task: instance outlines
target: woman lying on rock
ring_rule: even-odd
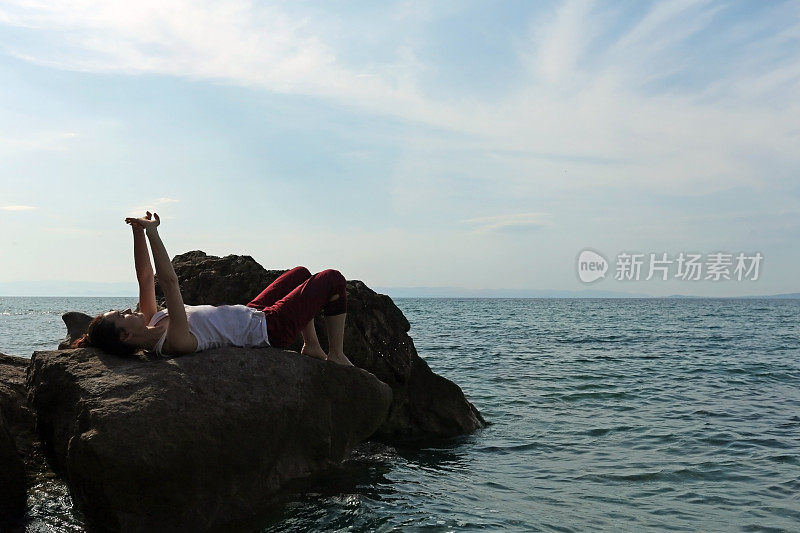
[[[145,217],[124,219],[133,229],[135,263],[140,292],[139,313],[130,310],[105,312],[93,319],[85,335],[73,343],[73,347],[95,346],[107,352],[122,355],[130,355],[139,349],[146,349],[161,355],[180,355],[223,346],[258,347],[264,346],[287,347],[301,332],[304,343],[301,352],[306,355],[347,365],[351,364],[343,352],[343,340],[346,311],[346,281],[338,270],[325,270],[313,275],[304,267],[297,267],[284,273],[247,305],[189,306],[183,303],[177,276],[157,230],[161,220],[157,214],[148,212]],[[166,310],[157,311],[154,280],[145,234],[150,243],[160,285],[166,297]],[[314,317],[320,310],[324,311],[330,351],[326,353],[321,347],[314,328]]]

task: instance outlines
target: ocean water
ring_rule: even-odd
[[[456,382],[492,425],[474,434],[416,449],[375,445],[361,450],[353,458],[285,502],[248,528],[253,531],[460,531],[477,529],[516,531],[800,531],[800,300],[546,299],[396,299],[409,321],[415,346],[434,370]],[[0,298],[0,352],[29,356],[33,350],[53,348],[64,333],[59,314],[70,309],[94,312],[136,304],[135,299]],[[70,499],[62,487],[43,487],[32,500],[30,531],[81,531],[80,522],[69,513]]]

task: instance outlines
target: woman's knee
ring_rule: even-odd
[[[347,303],[346,280],[342,274],[337,270],[332,269],[328,269],[319,273],[322,278],[327,279],[330,284],[331,295],[330,298],[323,308],[323,310],[326,316],[333,316],[343,314],[347,312]]]
[[[327,269],[320,272],[319,276],[330,280],[334,286],[341,287],[346,287],[346,280],[342,274],[338,270],[332,269]]]
[[[306,278],[311,277],[311,274],[309,270],[304,266],[297,266],[292,269],[292,272],[299,274]]]

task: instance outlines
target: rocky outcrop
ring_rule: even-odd
[[[481,414],[465,397],[461,389],[453,382],[432,372],[427,363],[417,354],[413,341],[409,336],[410,324],[388,295],[377,294],[360,281],[347,281],[348,311],[344,343],[345,352],[355,365],[368,371],[392,387],[394,399],[387,419],[375,437],[391,442],[450,437],[471,432],[485,424]],[[192,305],[246,304],[285,270],[265,270],[252,257],[231,255],[221,258],[208,255],[200,251],[192,251],[175,257],[173,261],[185,303]],[[315,323],[321,343],[327,349],[324,322],[318,317]],[[293,348],[300,349],[299,340]]]
[[[409,335],[410,324],[388,295],[377,294],[360,281],[348,281],[348,313],[344,344],[346,353],[355,365],[368,370],[391,387],[395,396],[389,415],[376,436],[385,441],[394,442],[435,438],[447,438],[471,432],[486,425],[479,411],[466,399],[460,387],[451,381],[434,373],[423,359],[417,354],[413,341]],[[321,338],[325,337],[324,322],[317,320],[316,324]]]
[[[185,303],[191,305],[211,305],[246,304],[286,270],[266,270],[250,256],[229,255],[223,258],[208,255],[201,251],[191,251],[174,257],[172,263],[178,277]],[[163,295],[156,283],[156,294],[163,305]]]
[[[292,480],[307,476],[343,459],[357,442],[369,437],[389,442],[405,442],[466,434],[486,424],[456,384],[434,373],[418,355],[409,334],[410,324],[388,296],[375,293],[359,280],[347,282],[348,312],[345,334],[345,352],[358,368],[350,368],[275,349],[226,348],[172,359],[120,358],[92,349],[35,352],[28,374],[28,402],[37,414],[37,429],[68,486],[73,499],[93,530],[151,531],[224,529],[263,510],[271,503],[269,496]],[[285,270],[266,270],[248,256],[213,257],[197,250],[173,258],[186,304],[245,304]],[[85,331],[93,317],[73,311],[63,316],[68,331],[59,348],[66,348]],[[31,428],[31,413],[18,410],[12,418]],[[327,340],[322,316],[314,320],[324,348]],[[18,376],[14,394],[19,398],[23,387]]]
[[[409,335],[410,324],[389,296],[375,293],[360,280],[347,281],[348,311],[345,334],[345,351],[355,365],[367,370],[392,387],[394,398],[388,418],[375,437],[390,442],[410,441],[432,438],[445,438],[472,432],[485,424],[481,414],[465,397],[462,390],[453,382],[432,372],[426,362],[417,354],[413,341]],[[185,303],[192,305],[246,304],[285,270],[266,270],[251,257],[231,255],[222,258],[208,255],[201,251],[192,251],[175,257],[173,261]],[[73,311],[63,316],[69,332],[58,348],[65,348],[83,333],[92,317]],[[322,346],[327,349],[324,321],[319,317],[314,321]],[[163,295],[156,285],[157,294],[163,307]],[[299,350],[301,344],[298,338],[292,349]]]
[[[0,354],[0,525],[19,520],[26,512],[26,473],[23,459],[32,447],[33,437],[33,417],[26,405],[25,394],[25,370],[30,360],[22,358]]]
[[[271,494],[291,480],[301,478],[344,459],[355,444],[371,435],[383,422],[391,402],[391,389],[366,371],[271,348],[254,349],[224,348],[176,358],[151,360],[110,356],[92,348],[34,353],[28,376],[29,400],[37,415],[37,428],[68,482],[72,496],[92,530],[129,531],[192,531],[220,529],[265,510]]]

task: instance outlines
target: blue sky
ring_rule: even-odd
[[[171,255],[199,248],[214,255],[249,254],[269,269],[304,264],[313,270],[333,267],[374,287],[448,286],[452,287],[578,290],[588,288],[655,294],[745,295],[800,291],[795,272],[800,259],[800,4],[793,2],[723,2],[687,0],[658,2],[266,2],[110,1],[43,2],[0,1],[0,283],[27,280],[120,282],[134,280],[129,228],[121,221],[148,208],[162,214],[162,236]],[[665,253],[760,252],[765,257],[758,282],[618,281],[608,278],[592,286],[582,285],[576,276],[576,256],[588,247],[612,259],[621,251]]]

